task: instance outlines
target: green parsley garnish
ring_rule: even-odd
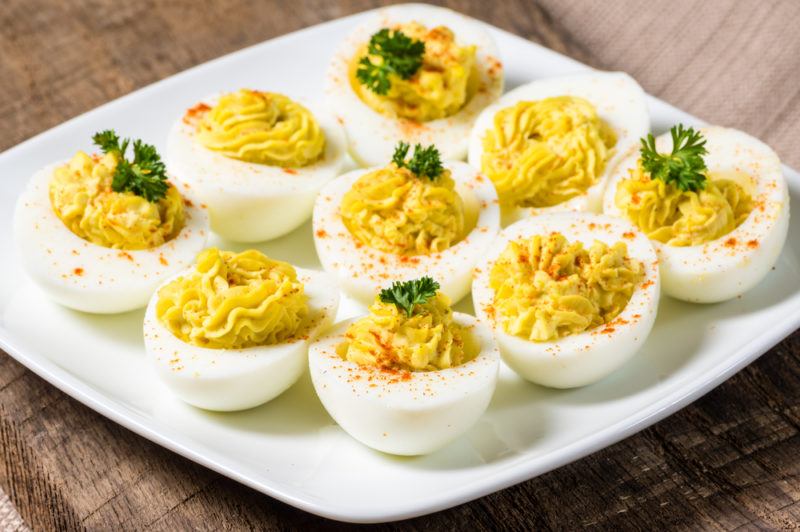
[[[405,80],[411,78],[422,65],[426,45],[423,41],[412,39],[399,30],[390,30],[385,28],[372,35],[368,47],[368,55],[360,59],[356,74],[356,78],[369,89],[379,95],[386,95],[391,85],[389,77],[393,72]],[[372,56],[376,56],[377,62],[373,62]]]
[[[433,145],[423,148],[421,144],[416,144],[414,148],[414,152],[410,160],[407,160],[408,151],[410,147],[408,143],[401,141],[396,145],[392,160],[398,168],[406,167],[418,177],[426,177],[432,180],[436,179],[444,170],[438,149]]]
[[[415,305],[426,303],[432,296],[433,298],[440,287],[439,283],[429,277],[425,276],[419,279],[402,282],[394,282],[390,288],[382,290],[379,295],[380,302],[393,304],[406,312],[407,318],[412,316]]]
[[[680,124],[670,129],[673,145],[672,152],[668,154],[661,154],[656,151],[655,140],[652,134],[648,135],[647,139],[641,139],[642,146],[640,150],[642,166],[649,173],[652,178],[675,184],[678,188],[684,191],[696,191],[705,188],[707,179],[705,173],[707,169],[703,156],[708,153],[705,147],[706,141],[699,132],[690,127],[686,128]]]
[[[150,202],[155,202],[165,197],[169,186],[167,182],[166,168],[154,146],[144,143],[136,138],[133,143],[133,153],[134,157],[132,161],[125,158],[125,153],[131,139],[125,139],[121,140],[113,130],[106,130],[93,136],[93,142],[105,153],[117,153],[118,161],[112,180],[112,190],[116,192],[123,192],[128,191],[144,198]]]

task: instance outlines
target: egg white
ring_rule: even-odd
[[[339,211],[343,196],[358,178],[378,168],[371,168],[352,171],[334,180],[321,191],[315,204],[313,216],[314,241],[318,256],[324,269],[336,275],[343,290],[363,303],[369,304],[378,292],[393,282],[416,278],[427,275],[439,282],[442,290],[454,303],[463,298],[470,290],[472,270],[499,231],[500,213],[496,193],[491,182],[464,162],[445,162],[444,166],[449,169],[456,184],[456,191],[462,199],[465,207],[465,227],[473,227],[465,238],[446,250],[428,255],[401,256],[374,249],[360,243],[345,226]]]
[[[731,232],[702,245],[678,247],[652,241],[659,258],[664,292],[674,298],[697,303],[710,303],[723,301],[739,296],[756,286],[774,266],[782,250],[788,231],[790,210],[788,189],[777,154],[764,143],[738,130],[713,126],[698,129],[706,139],[707,154],[704,159],[710,172],[735,181],[750,193],[756,206],[744,222]],[[629,171],[635,167],[640,155],[638,150],[631,150],[614,170],[604,197],[604,213],[614,216],[624,216],[615,205],[614,198],[619,182],[629,176]],[[657,150],[668,153],[672,148],[670,133],[657,136]]]
[[[191,190],[209,209],[212,230],[227,239],[238,242],[259,242],[276,238],[292,231],[309,218],[317,192],[323,185],[338,175],[345,161],[347,143],[343,128],[330,114],[305,102],[298,100],[311,111],[325,135],[325,153],[318,162],[299,168],[285,168],[247,162],[231,158],[207,148],[197,141],[192,120],[181,118],[173,126],[168,137],[166,157],[169,168],[184,188]],[[203,102],[212,108],[218,97],[210,97]]]
[[[638,351],[650,333],[656,317],[660,292],[658,261],[654,250],[647,237],[623,220],[597,214],[577,212],[561,212],[544,214],[516,222],[504,230],[486,255],[487,259],[476,276],[472,289],[475,311],[481,321],[488,324],[496,336],[504,361],[522,377],[534,383],[557,388],[568,388],[582,386],[598,381],[620,367]],[[489,287],[489,274],[497,259],[509,242],[539,234],[545,235],[560,231],[570,242],[581,241],[587,249],[597,240],[612,245],[619,241],[627,243],[629,258],[642,262],[644,274],[623,311],[609,323],[586,331],[550,341],[534,342],[507,333],[495,319],[493,310],[494,290]]]
[[[333,419],[355,439],[368,446],[383,452],[400,455],[418,455],[430,453],[448,444],[472,427],[487,408],[495,389],[499,367],[499,354],[491,333],[472,316],[454,312],[454,321],[468,328],[470,335],[479,345],[479,354],[473,359],[457,367],[434,371],[407,372],[405,378],[395,373],[390,373],[344,360],[336,352],[336,346],[345,340],[344,334],[354,319],[338,323],[325,335],[311,345],[309,352],[309,365],[312,382],[321,401]]]
[[[607,178],[619,159],[649,131],[650,121],[644,91],[634,79],[622,72],[602,72],[598,71],[537,80],[511,90],[480,114],[470,134],[468,162],[480,170],[483,153],[483,140],[487,131],[493,127],[495,115],[501,110],[512,106],[522,101],[534,101],[557,96],[573,96],[585,99],[594,105],[599,117],[612,127],[617,137],[617,142],[603,174],[586,192],[558,205],[540,208],[516,207],[503,212],[504,226],[526,217],[547,212],[570,211],[600,212],[602,208],[602,197]]]
[[[28,274],[51,299],[69,308],[92,313],[118,313],[144,307],[153,291],[163,280],[191,264],[197,254],[205,245],[208,234],[208,217],[206,211],[195,203],[184,205],[186,224],[176,237],[158,247],[144,250],[123,250],[108,248],[85,240],[73,233],[54,212],[49,196],[49,185],[55,169],[68,163],[64,161],[46,167],[35,174],[17,201],[14,218],[13,231],[17,251]]]
[[[185,342],[177,337],[159,321],[156,315],[157,291],[153,296],[147,308],[144,321],[144,339],[147,355],[157,374],[170,390],[185,402],[200,408],[217,411],[233,411],[251,408],[275,398],[297,381],[305,369],[308,344],[331,323],[338,309],[339,292],[332,278],[323,272],[295,268],[308,296],[309,317],[295,337],[280,344],[234,349],[214,349],[199,347]],[[190,271],[169,278],[164,285]]]
[[[332,58],[326,75],[324,90],[329,108],[344,124],[350,145],[350,153],[355,161],[362,166],[376,166],[390,160],[396,143],[402,139],[411,144],[420,143],[424,145],[435,144],[445,159],[460,160],[466,155],[468,135],[474,121],[483,108],[499,97],[503,88],[503,72],[496,44],[483,23],[448,9],[420,4],[408,4],[377,10],[369,20],[354,30],[342,43]],[[449,117],[422,123],[384,115],[365,104],[353,90],[348,75],[348,65],[364,44],[380,29],[408,22],[418,22],[430,28],[443,24],[452,30],[459,45],[476,45],[476,61],[480,77],[479,89],[460,111]]]

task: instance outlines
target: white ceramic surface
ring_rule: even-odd
[[[25,275],[12,245],[11,225],[14,202],[32,174],[46,164],[72,155],[78,149],[90,150],[92,132],[112,127],[125,136],[140,137],[163,148],[169,128],[185,109],[207,94],[247,86],[318,97],[329,56],[317,52],[332,49],[364,16],[356,15],[290,34],[213,61],[157,83],[69,121],[0,154],[0,346],[35,373],[107,417],[172,450],[265,493],[310,512],[340,520],[367,522],[401,519],[451,507],[546,472],[602,448],[648,426],[701,396],[770,348],[800,325],[800,220],[793,218],[786,247],[774,269],[760,285],[739,299],[720,304],[700,306],[663,298],[655,328],[640,353],[615,373],[595,385],[568,391],[545,389],[529,383],[502,366],[496,393],[484,417],[465,435],[433,455],[401,459],[373,451],[350,438],[329,418],[313,391],[308,374],[280,397],[256,409],[235,413],[211,413],[188,406],[168,393],[146,364],[141,327],[144,310],[113,316],[94,316],[68,310],[49,301]],[[585,70],[585,66],[508,33],[493,29],[506,69],[508,89],[537,78]],[[287,236],[257,247],[269,254],[307,268],[318,268],[309,222]],[[655,132],[663,132],[676,121],[700,125],[700,121],[656,99],[648,98]],[[800,201],[800,175],[785,167],[793,203]],[[339,320],[365,312],[364,308],[345,298],[340,306]],[[248,246],[225,243],[213,236],[210,243],[240,250]],[[468,298],[455,309],[471,312]]]

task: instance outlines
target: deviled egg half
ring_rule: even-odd
[[[339,295],[334,281],[326,273],[296,268],[285,262],[274,260],[255,250],[237,253],[210,248],[200,253],[194,266],[163,283],[150,300],[144,319],[144,338],[147,354],[160,378],[176,395],[189,404],[209,410],[228,411],[247,409],[269,401],[290,387],[304,371],[308,346],[313,337],[331,322],[337,311]]]
[[[778,156],[764,143],[740,131],[720,127],[686,128],[680,125],[658,138],[643,139],[640,149],[631,151],[614,170],[604,197],[604,213],[629,219],[652,240],[659,257],[663,286],[666,294],[690,302],[707,303],[723,301],[743,294],[762,280],[776,263],[787,237],[789,218],[789,194]]]
[[[295,101],[282,94],[242,89],[209,98],[187,110],[182,118],[175,123],[169,135],[167,147],[167,161],[176,178],[186,190],[191,190],[209,209],[212,229],[222,237],[239,242],[257,242],[276,238],[293,230],[309,218],[317,192],[326,183],[338,175],[346,154],[346,141],[342,127],[330,114]]]
[[[440,281],[442,292],[456,302],[469,293],[472,268],[477,264],[499,230],[499,207],[493,185],[466,163],[441,161],[436,147],[416,145],[412,154],[409,146],[401,142],[388,166],[353,171],[334,180],[321,191],[316,201],[313,216],[314,241],[319,258],[325,270],[336,274],[343,290],[367,305],[382,287],[391,282],[428,275]]]
[[[17,201],[14,219],[14,238],[22,263],[33,280],[57,303],[81,311],[96,313],[120,313],[145,306],[151,294],[164,279],[185,268],[205,245],[208,231],[207,213],[168,181],[166,169],[154,147],[137,140],[132,143],[133,159],[126,157],[129,139],[122,140],[111,130],[94,135],[93,140],[104,153],[91,155],[79,150],[69,161],[49,165],[35,174]]]
[[[415,280],[397,283],[379,293],[366,316],[341,322],[310,346],[309,367],[314,387],[325,408],[337,423],[355,439],[374,449],[398,455],[417,455],[430,453],[448,444],[469,429],[485,411],[495,390],[499,366],[499,354],[490,332],[472,316],[452,312],[449,298],[438,290],[438,284],[428,276]]]
[[[494,41],[482,23],[445,8],[416,4],[379,9],[369,21],[354,30],[335,52],[328,69],[324,89],[329,107],[343,123],[347,133],[351,156],[362,166],[380,165],[390,158],[397,141],[437,145],[446,159],[460,160],[466,155],[469,132],[480,111],[501,95],[503,86],[503,70]]]
[[[477,273],[472,290],[475,309],[480,320],[490,325],[495,334],[504,360],[510,367],[527,380],[550,387],[567,388],[590,384],[601,379],[622,365],[638,351],[651,331],[657,312],[660,291],[657,256],[647,237],[625,221],[597,214],[561,212],[545,214],[519,221],[505,229],[487,254],[487,260]]]
[[[591,72],[534,81],[509,92],[481,113],[470,135],[468,161],[494,183],[501,201],[504,225],[525,217],[548,211],[581,211],[600,212],[606,179],[616,162],[649,131],[649,116],[643,91],[636,81],[624,73]]]

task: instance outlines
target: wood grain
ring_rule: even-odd
[[[793,528],[800,523],[800,338],[797,331],[763,357],[699,401],[641,433],[569,466],[457,508],[384,528],[443,529],[472,527],[476,529],[672,528]],[[598,2],[545,0],[492,3],[474,0],[446,4],[599,68],[625,70],[637,78],[646,90],[708,120],[747,130],[773,145],[786,163],[800,168],[800,31],[800,1],[679,0]],[[125,430],[59,392],[9,358],[0,353],[0,484],[33,529],[273,529],[338,528],[342,525],[314,517],[262,495],[185,460]],[[232,0],[211,3],[95,0],[87,1],[6,0],[0,4],[0,116],[4,125],[1,150],[118,96],[212,58],[302,27],[373,7],[368,1],[251,2]]]

